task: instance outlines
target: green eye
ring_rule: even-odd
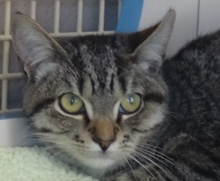
[[[130,114],[136,111],[140,108],[141,104],[142,100],[141,102],[141,97],[137,94],[131,94],[129,95],[128,95],[122,99],[120,106],[120,110],[119,111],[123,114]]]
[[[84,105],[84,104],[81,98],[71,93],[67,93],[65,94],[60,97],[59,104],[62,110],[65,112],[72,114],[76,114],[82,111],[82,109]]]

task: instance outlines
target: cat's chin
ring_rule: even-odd
[[[92,169],[99,170],[109,170],[112,166],[116,164],[117,161],[111,158],[90,158],[92,159],[87,159],[85,164]]]
[[[98,153],[97,155],[89,155],[82,157],[78,157],[77,159],[83,167],[87,168],[88,169],[94,174],[98,174],[98,175],[106,172],[116,168],[116,167],[121,165],[124,164],[125,161],[122,160],[123,157],[112,156],[107,154]]]

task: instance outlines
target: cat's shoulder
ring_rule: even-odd
[[[187,58],[196,58],[201,57],[214,56],[218,55],[220,59],[220,30],[218,30],[218,31],[201,36],[189,42],[178,52],[174,58],[180,57]]]

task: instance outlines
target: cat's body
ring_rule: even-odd
[[[169,89],[169,102],[167,110],[167,114],[163,121],[154,131],[154,136],[144,148],[146,155],[154,153],[151,158],[154,164],[149,161],[151,166],[147,166],[147,170],[157,177],[143,175],[137,170],[137,174],[135,170],[139,165],[132,166],[133,173],[125,174],[125,180],[164,180],[181,181],[185,180],[190,181],[216,181],[220,180],[220,96],[220,31],[198,38],[187,45],[174,57],[164,61],[162,67],[163,77]],[[142,157],[139,161],[143,164],[148,160]]]
[[[22,15],[17,15],[12,31],[14,45],[28,78],[24,99],[24,109],[26,113],[32,120],[32,124],[36,129],[43,140],[50,143],[61,159],[67,160],[72,165],[104,181],[186,181],[209,181],[220,180],[220,145],[219,141],[220,131],[220,83],[220,37],[220,32],[197,40],[189,45],[173,58],[164,62],[161,67],[164,54],[176,14],[171,10],[161,23],[148,30],[131,35],[123,34],[81,37],[71,39],[59,44],[30,19]]]
[[[185,164],[189,166],[191,176],[191,180],[220,180],[220,97],[220,31],[214,33],[197,39],[192,42],[184,48],[175,56],[171,59],[164,62],[163,67],[163,76],[169,88],[169,111],[167,120],[166,131],[163,132],[158,140],[169,137],[170,141],[170,144],[166,145],[168,143],[164,140],[165,145],[175,154],[183,166]]]

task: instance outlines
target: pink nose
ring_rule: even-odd
[[[104,152],[108,149],[109,145],[114,141],[114,139],[108,140],[102,140],[98,138],[93,138],[93,141],[99,144],[101,148],[103,151]]]
[[[91,123],[88,128],[88,132],[89,131],[94,142],[98,143],[103,151],[103,152],[107,150],[110,145],[116,138],[116,127],[115,123],[111,120],[105,119],[106,120],[102,119],[104,120],[96,120],[92,122]]]

